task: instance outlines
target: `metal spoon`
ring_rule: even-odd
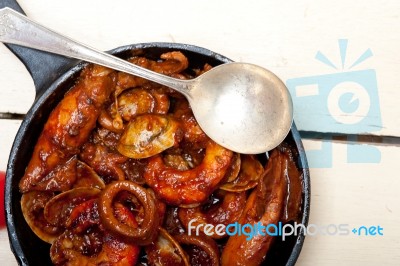
[[[162,75],[135,65],[106,53],[96,50],[57,33],[29,19],[25,16],[9,8],[2,8],[0,12],[0,41],[29,47],[74,58],[80,59],[138,76],[172,88],[186,96],[192,108],[195,117],[200,126],[211,139],[223,146],[237,152],[252,154],[262,153],[271,150],[281,143],[291,128],[293,113],[291,97],[286,87],[278,77],[264,68],[249,63],[229,63],[218,66],[192,80],[181,80]]]

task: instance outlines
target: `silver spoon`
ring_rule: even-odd
[[[2,8],[0,12],[0,18],[3,22],[0,26],[0,41],[29,47],[94,63],[141,77],[169,87],[183,94],[188,99],[196,119],[200,126],[209,137],[219,144],[236,152],[254,154],[265,152],[274,148],[282,142],[290,130],[293,118],[293,111],[291,97],[286,87],[278,77],[264,68],[249,63],[229,63],[218,66],[192,80],[181,80],[162,75],[135,65],[106,53],[96,50],[57,33],[29,19],[25,16],[9,8]]]

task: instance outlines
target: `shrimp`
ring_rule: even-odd
[[[284,201],[287,194],[287,184],[284,176],[285,172],[285,155],[276,149],[272,153],[265,172],[255,190],[251,193],[241,216],[239,219],[239,224],[252,224],[261,223],[264,227],[273,224],[277,224],[282,215]],[[242,234],[238,235],[234,235],[229,238],[221,254],[221,265],[257,265],[261,264],[273,242],[274,238],[267,233],[254,235],[249,241],[246,235]]]
[[[172,167],[166,166],[161,155],[157,155],[150,158],[144,173],[144,177],[148,185],[153,188],[156,194],[167,203],[175,206],[197,204],[204,202],[217,187],[220,182],[224,177],[227,170],[230,165],[233,156],[233,152],[225,148],[210,140],[206,146],[206,152],[203,160],[199,165],[192,169],[180,171]]]
[[[79,149],[86,141],[95,127],[97,119],[104,104],[115,87],[115,72],[111,70],[100,66],[90,65],[84,69],[77,84],[69,91],[55,109],[51,113],[35,146],[32,157],[20,182],[19,186],[20,192],[27,192],[35,189],[35,186],[53,170],[58,166],[67,162],[70,158],[79,153]]]

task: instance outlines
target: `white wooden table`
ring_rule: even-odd
[[[333,235],[318,235],[307,237],[297,265],[399,265],[400,257],[400,179],[399,175],[400,141],[399,72],[400,54],[400,1],[394,0],[348,1],[344,0],[330,1],[293,0],[287,1],[209,1],[145,1],[117,0],[110,2],[72,0],[68,1],[20,0],[20,4],[28,16],[51,28],[103,50],[131,43],[159,41],[187,43],[205,47],[237,61],[246,61],[261,65],[273,71],[288,85],[294,99],[297,126],[302,132],[305,147],[309,155],[312,189],[312,199],[310,223],[320,226],[347,224],[349,228],[364,226],[379,226],[383,228],[383,236]],[[9,114],[25,114],[35,98],[33,83],[26,69],[4,45],[0,44],[0,163],[0,169],[5,171],[8,155],[15,135],[21,120],[3,119]],[[9,247],[6,231],[2,229],[0,233],[0,265],[16,265]],[[342,137],[330,138],[332,132],[343,133]],[[356,142],[348,142],[359,135],[364,136]]]

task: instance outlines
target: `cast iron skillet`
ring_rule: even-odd
[[[86,63],[27,48],[11,45],[6,46],[22,61],[32,76],[36,89],[36,100],[24,119],[18,132],[12,148],[7,168],[5,195],[5,205],[7,225],[11,248],[17,260],[20,265],[51,265],[49,254],[49,245],[45,243],[35,236],[26,223],[22,215],[20,203],[21,195],[18,189],[19,180],[23,175],[40,132],[50,113],[73,83]],[[181,50],[188,57],[192,67],[201,67],[206,62],[214,66],[223,63],[230,62],[232,60],[203,48],[190,45],[171,43],[142,43],[117,48],[109,52],[124,59],[136,52],[151,58],[157,58],[162,53],[174,50]],[[306,158],[299,134],[294,123],[285,141],[295,151],[299,168],[302,172],[303,184],[303,201],[301,219],[302,224],[307,225],[309,216],[310,196],[310,184],[308,167]],[[304,240],[304,235],[290,237],[284,241],[276,241],[266,264],[273,265],[294,265],[300,253]],[[0,8],[7,6],[23,13],[17,2],[10,0],[0,0]]]

